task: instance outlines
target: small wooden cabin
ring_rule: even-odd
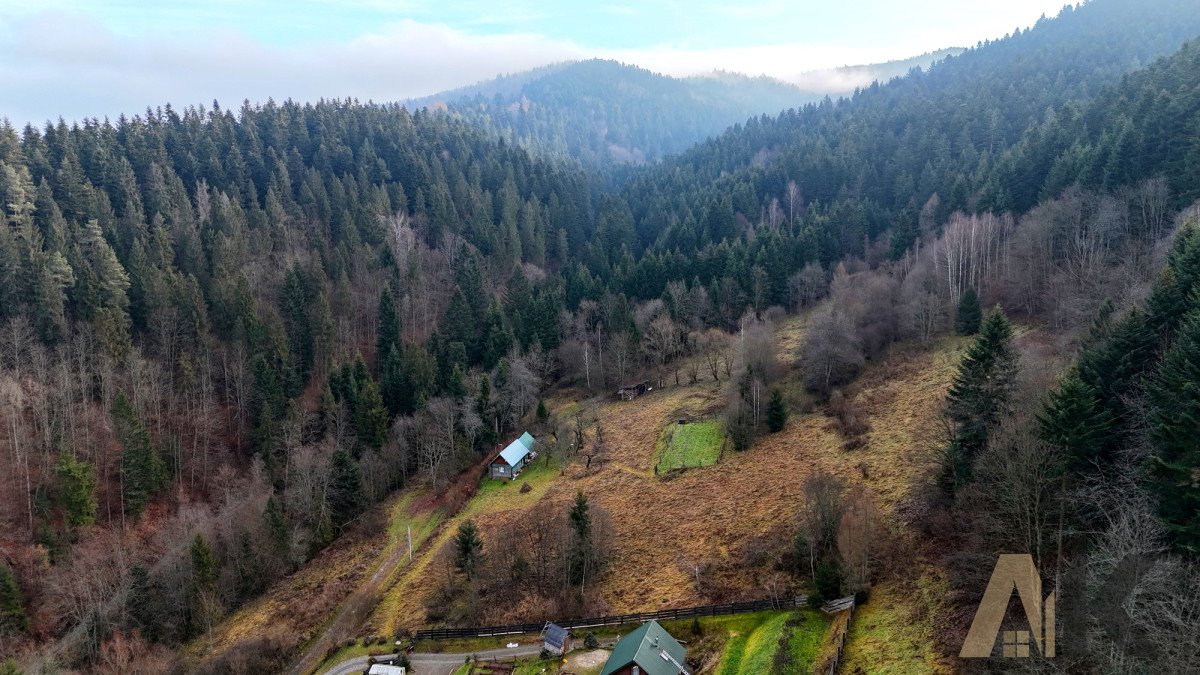
[[[650,391],[649,381],[642,381],[636,383],[626,384],[618,389],[617,393],[619,400],[630,401],[637,397]]]
[[[560,656],[570,651],[571,647],[571,638],[568,630],[553,623],[548,623],[543,630],[543,649],[552,654]]]
[[[535,442],[531,434],[525,432],[497,454],[489,464],[489,474],[492,478],[514,480],[524,468],[530,458]]]

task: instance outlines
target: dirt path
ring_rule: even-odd
[[[353,636],[372,614],[399,573],[409,565],[407,539],[396,537],[386,543],[386,549],[374,573],[340,604],[334,616],[309,643],[302,654],[287,671],[291,675],[306,675],[315,671],[331,648],[341,641]],[[445,524],[441,524],[413,550],[413,560],[419,560],[429,542],[434,540]]]

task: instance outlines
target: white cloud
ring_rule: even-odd
[[[387,102],[424,95],[555,62],[590,57],[612,58],[679,77],[722,70],[792,79],[800,72],[906,57],[942,45],[920,42],[925,37],[899,38],[887,47],[855,48],[833,45],[783,45],[699,50],[672,44],[638,49],[587,49],[573,42],[530,33],[479,35],[445,25],[404,20],[383,24],[370,32],[345,41],[320,41],[284,46],[260,42],[234,30],[200,30],[188,35],[122,35],[86,14],[51,11],[32,14],[0,26],[0,62],[0,115],[19,125],[63,117],[69,120],[137,113],[168,102],[177,107],[219,100],[225,107],[237,107],[242,100],[265,101],[268,97],[306,101],[340,96]],[[396,7],[410,6],[415,0],[366,0]],[[754,7],[771,8],[770,1]]]

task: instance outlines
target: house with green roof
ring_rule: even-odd
[[[651,620],[625,636],[617,643],[603,669],[601,675],[691,675],[685,665],[686,649],[655,621]]]
[[[525,432],[496,455],[489,464],[489,473],[492,478],[514,480],[523,469],[531,457],[535,443],[534,437],[530,433]]]

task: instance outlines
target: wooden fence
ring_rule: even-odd
[[[836,623],[837,633],[833,638],[837,645],[829,659],[825,671],[826,675],[835,675],[839,666],[855,608],[855,595],[847,597],[832,601],[823,606],[822,610],[830,614],[846,612],[844,622]]]
[[[792,608],[806,606],[807,597],[802,595],[790,598],[772,599],[664,610],[660,611],[554,621],[557,625],[571,629],[580,629],[604,626],[642,623],[652,620],[671,620],[735,614],[749,612]],[[440,639],[466,637],[481,637],[533,633],[541,633],[546,622],[467,628],[422,629],[414,632],[415,639]]]

